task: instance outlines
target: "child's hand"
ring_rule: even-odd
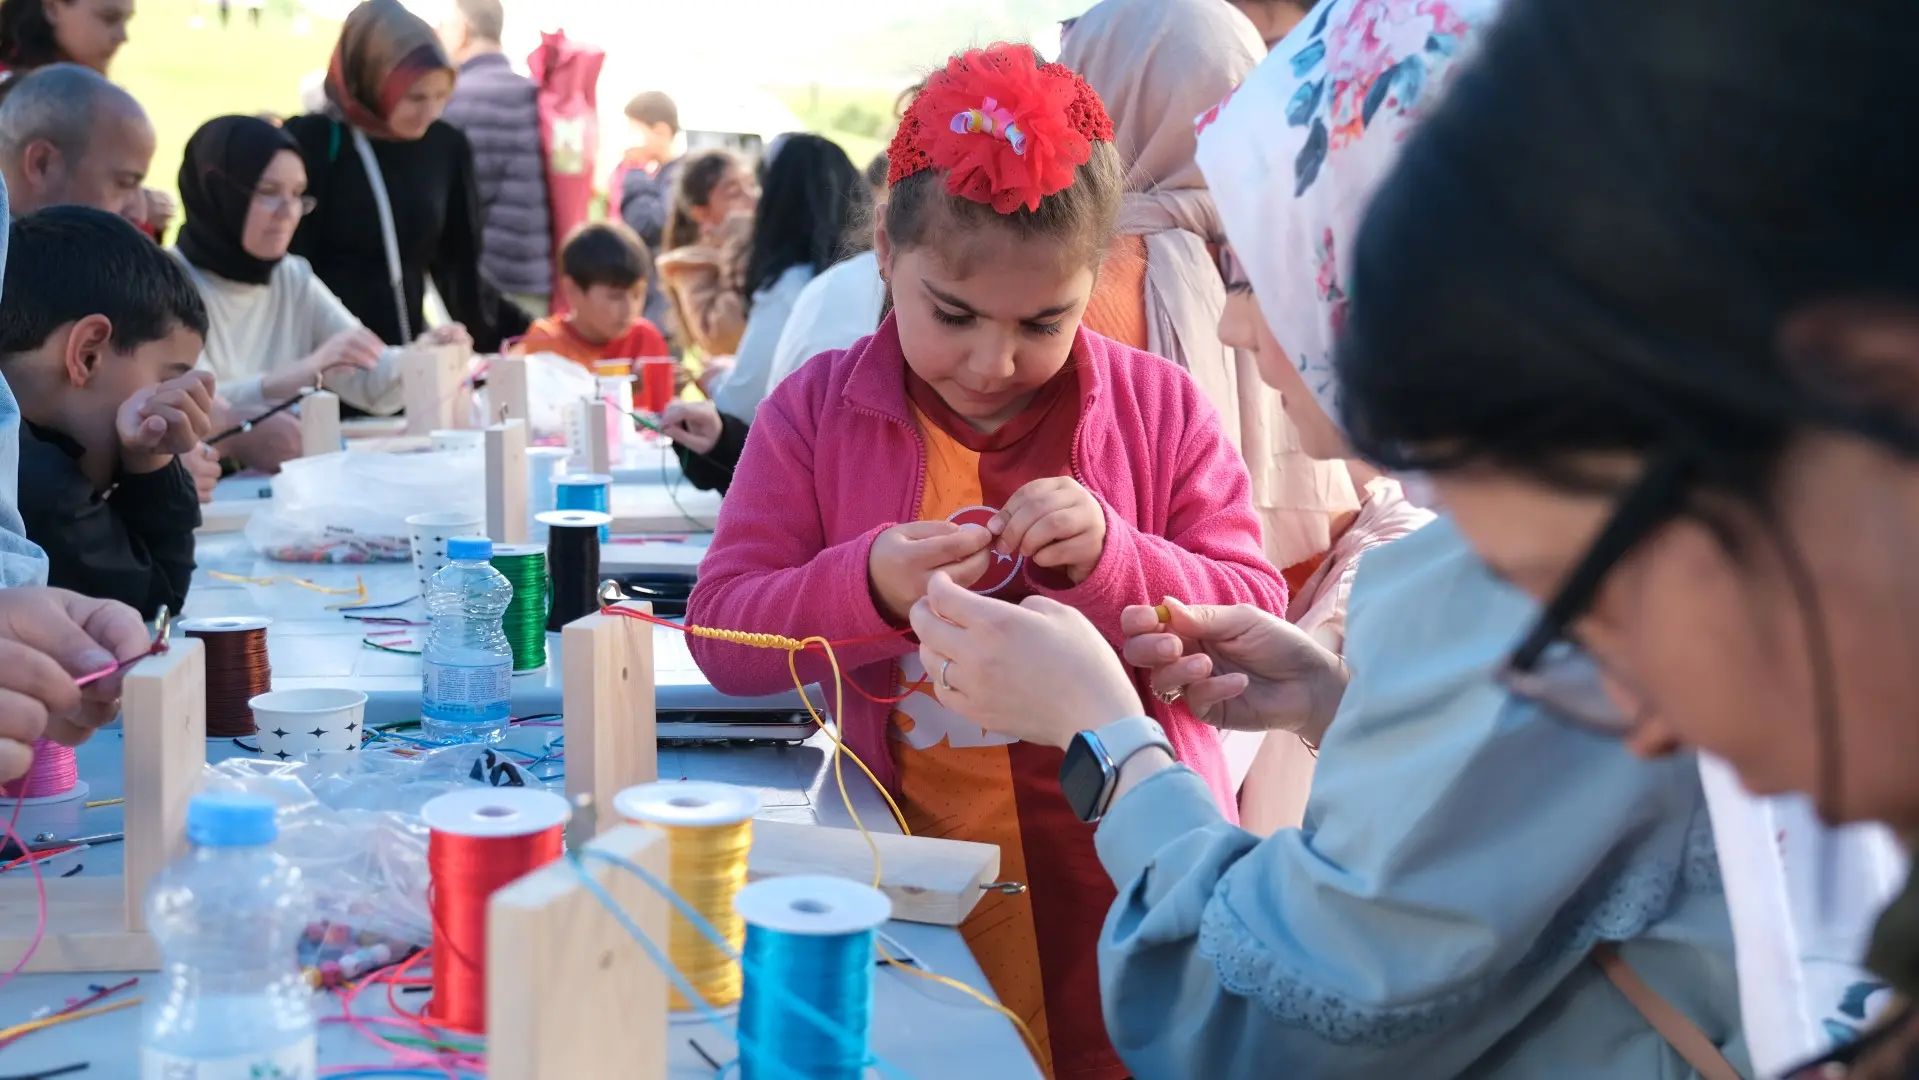
[[[711,454],[723,432],[723,423],[717,408],[709,401],[689,402],[675,401],[668,404],[661,418],[661,431],[672,441],[700,455]]]
[[[302,385],[314,385],[327,371],[338,368],[365,370],[377,367],[385,348],[384,342],[376,335],[363,327],[355,327],[336,333],[297,366],[302,375]]]
[[[995,548],[1003,554],[1023,556],[1038,566],[1064,570],[1075,584],[1085,581],[1097,565],[1103,549],[1106,528],[1104,510],[1092,494],[1071,477],[1061,476],[1032,481],[1014,492],[988,527],[998,539]]]
[[[128,472],[145,473],[164,467],[173,457],[193,450],[210,434],[215,384],[211,374],[197,370],[136,392],[120,407],[115,422],[122,445],[122,465]]]
[[[213,499],[217,483],[222,477],[222,468],[218,452],[211,447],[203,444],[180,456],[195,482],[199,500],[203,504],[210,503]]]
[[[900,524],[882,532],[875,540],[869,555],[869,584],[878,608],[895,623],[905,623],[914,604],[925,594],[929,577],[941,570],[962,585],[970,585],[987,570],[992,533],[976,525],[957,525],[944,521],[923,521]]]

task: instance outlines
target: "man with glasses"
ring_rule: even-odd
[[[143,228],[150,214],[143,186],[155,148],[155,132],[144,110],[132,96],[89,68],[65,63],[41,68],[21,78],[0,103],[0,169],[12,198],[12,213],[18,217],[53,205],[79,205],[114,213]]]

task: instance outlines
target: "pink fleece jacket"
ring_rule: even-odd
[[[876,608],[868,584],[869,549],[879,532],[917,519],[925,477],[925,449],[905,395],[905,357],[891,316],[874,333],[845,350],[820,354],[779,385],[758,409],[687,611],[691,624],[839,640],[870,638],[894,629]],[[1048,594],[1084,612],[1117,648],[1121,609],[1172,597],[1199,604],[1251,603],[1271,612],[1285,611],[1286,584],[1264,558],[1245,465],[1223,437],[1218,418],[1187,374],[1171,362],[1080,329],[1073,350],[1082,367],[1082,408],[1072,452],[1072,473],[1105,507],[1107,535],[1100,561],[1085,582]],[[716,688],[733,695],[765,695],[793,685],[783,653],[690,637],[692,656]],[[1227,816],[1236,818],[1235,801],[1216,733],[1179,705],[1167,707],[1143,696],[1164,726],[1180,759],[1205,778]],[[890,789],[898,784],[887,740],[889,708],[849,691],[840,725],[846,742]],[[916,647],[903,636],[835,650],[848,677],[875,697],[892,694],[895,659]],[[804,656],[800,672],[810,680],[826,676],[824,660]]]

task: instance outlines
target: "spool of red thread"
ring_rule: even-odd
[[[550,792],[520,788],[483,788],[456,792],[431,799],[421,812],[430,831],[428,861],[431,878],[430,906],[433,922],[433,994],[426,1014],[439,1024],[477,1035],[486,1032],[486,909],[494,891],[562,856],[564,828],[571,811],[565,799]]]

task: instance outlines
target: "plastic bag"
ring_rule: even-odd
[[[540,353],[526,356],[530,434],[534,439],[542,441],[561,438],[566,435],[569,410],[574,403],[595,398],[599,391],[594,374],[573,361],[556,354]]]
[[[288,461],[274,481],[271,508],[252,517],[244,531],[249,542],[267,558],[287,562],[336,563],[405,562],[411,558],[408,515],[426,512],[463,512],[485,517],[484,455],[476,450],[406,454],[348,451]]]
[[[492,749],[475,744],[425,750],[369,748],[358,752],[313,755],[305,762],[236,757],[207,767],[203,786],[208,791],[252,793],[271,799],[278,808],[279,837],[274,849],[300,869],[314,900],[313,920],[422,947],[432,943],[432,922],[428,902],[427,829],[419,815],[426,802],[439,795],[478,786],[522,786],[544,788],[545,784]]]

